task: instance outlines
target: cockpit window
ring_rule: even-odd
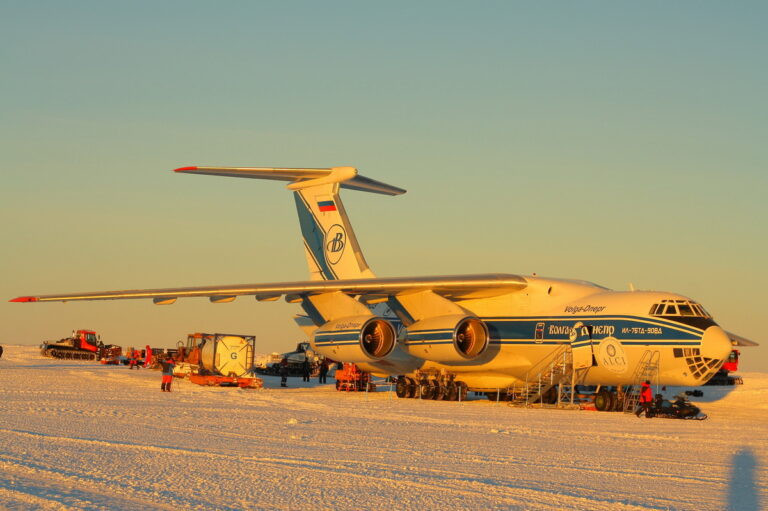
[[[653,316],[679,316],[698,317],[711,318],[710,314],[698,303],[686,300],[678,299],[676,300],[668,299],[652,305],[650,309],[649,314]]]

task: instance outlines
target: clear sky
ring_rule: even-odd
[[[379,276],[397,276],[500,272],[586,279],[616,289],[638,288],[679,292],[701,301],[725,328],[762,343],[764,347],[743,350],[743,369],[766,370],[768,338],[765,334],[768,161],[768,39],[766,2],[103,2],[6,2],[0,5],[0,295],[6,300],[19,295],[78,291],[303,280],[307,274],[292,197],[280,183],[173,174],[172,169],[184,165],[358,167],[363,174],[407,189],[409,193],[394,198],[347,191],[343,197],[370,265]],[[228,305],[193,299],[162,307],[143,301],[26,304],[0,303],[0,344],[33,344],[67,335],[74,328],[96,328],[108,344],[171,346],[194,330],[256,334],[259,351],[285,351],[303,337],[290,319],[297,306],[241,298]]]

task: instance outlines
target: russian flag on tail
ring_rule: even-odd
[[[335,204],[333,200],[322,200],[324,201],[319,201],[317,202],[319,210],[319,211],[324,212],[337,211],[336,205]]]

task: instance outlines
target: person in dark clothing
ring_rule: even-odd
[[[301,381],[308,382],[310,381],[310,363],[309,361],[306,357],[304,361],[302,364],[302,370],[303,380]]]
[[[281,377],[281,387],[287,387],[288,368],[287,361],[286,359],[283,359],[280,364],[279,373]]]
[[[169,356],[159,362],[162,368],[162,377],[161,390],[165,392],[171,392],[171,387],[173,376],[173,370],[175,366],[175,362],[172,357]]]
[[[0,347],[0,359],[2,356],[3,352],[3,348],[1,345]]]
[[[327,363],[323,360],[320,364],[319,371],[319,384],[323,384],[327,383],[327,379],[328,367]]]
[[[653,397],[652,392],[650,386],[650,381],[647,380],[641,385],[639,406],[636,412],[636,416],[639,417],[642,412],[645,412],[645,417],[649,418],[653,417],[652,409],[653,401]]]

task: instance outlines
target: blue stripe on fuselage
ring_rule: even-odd
[[[592,341],[578,341],[573,347],[585,346],[592,342],[598,342],[606,337],[614,337],[624,345],[691,346],[699,346],[704,332],[689,326],[642,316],[617,315],[607,316],[501,317],[488,317],[480,318],[487,324],[490,335],[490,344],[499,345],[550,345],[570,343],[570,332],[575,323],[580,322],[593,327]],[[453,339],[445,339],[453,330],[441,332],[434,330],[426,330],[410,333],[404,341],[406,345],[437,344],[451,344]],[[334,334],[323,337],[323,346],[329,346],[338,341],[342,344],[348,344],[347,339]],[[544,323],[542,339],[536,339],[537,325]]]

